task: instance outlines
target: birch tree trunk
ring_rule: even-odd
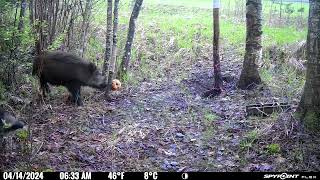
[[[33,8],[34,4],[34,0],[30,0],[29,5],[29,18],[31,27],[33,27],[34,19],[34,12]]]
[[[84,10],[82,17],[83,15],[82,30],[81,35],[80,52],[81,57],[83,57],[84,54],[86,49],[87,35],[89,25],[89,21],[91,14],[92,4],[92,0],[86,0],[85,11]]]
[[[107,87],[106,92],[107,96],[109,94],[111,90],[112,82],[115,70],[116,59],[117,53],[117,41],[118,23],[118,14],[119,4],[119,0],[115,0],[114,4],[113,23],[113,39],[112,48],[111,59],[109,67],[109,71]]]
[[[137,19],[143,2],[143,0],[136,0],[132,13],[130,18],[128,34],[127,35],[127,39],[125,47],[124,53],[121,64],[120,63],[119,76],[122,80],[123,78],[127,73],[131,56],[131,53],[132,45],[134,37],[136,22]]]
[[[308,25],[307,48],[307,65],[306,80],[303,93],[301,99],[297,112],[297,113],[303,121],[304,126],[306,130],[311,132],[318,133],[320,129],[320,68],[320,0],[309,0],[310,6]]]
[[[262,54],[261,37],[262,39],[262,5],[261,0],[247,0],[246,9],[246,24],[247,28],[246,39],[246,46],[244,60],[243,67],[238,84],[238,87],[242,89],[246,89],[254,87],[254,85],[261,83],[261,79],[259,75],[257,61],[261,60]]]
[[[22,0],[21,4],[20,13],[20,17],[19,21],[18,30],[19,32],[23,32],[22,31],[24,27],[24,19],[26,11],[27,5],[26,0]]]
[[[280,3],[280,7],[279,12],[280,10],[279,14],[280,12],[279,23],[280,27],[282,24],[282,10],[283,0],[281,0]]]
[[[107,9],[107,26],[106,43],[105,58],[103,71],[103,75],[107,75],[108,74],[108,70],[111,57],[112,43],[112,0],[108,0]]]

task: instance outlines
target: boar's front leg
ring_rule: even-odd
[[[81,97],[81,93],[80,92],[81,86],[79,82],[71,82],[67,84],[66,85],[67,89],[68,89],[72,96],[71,98],[72,102],[77,104],[78,106],[82,106],[83,104]]]
[[[44,80],[44,78],[40,78],[40,85],[43,95],[43,97],[46,97],[46,93],[50,93],[50,89],[48,84],[47,81]]]

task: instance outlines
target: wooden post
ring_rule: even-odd
[[[222,79],[220,64],[219,45],[220,32],[219,15],[220,4],[220,0],[214,0],[213,3],[213,31],[214,29],[213,36],[213,58],[214,78],[214,88],[208,91],[203,94],[204,97],[210,97],[219,95],[222,91],[223,82]]]
[[[214,28],[213,45],[213,55],[214,67],[214,71],[215,79],[214,88],[219,90],[220,92],[222,88],[222,80],[220,64],[219,45],[220,31],[219,14],[220,4],[220,0],[214,0],[213,19],[214,19],[213,30]]]

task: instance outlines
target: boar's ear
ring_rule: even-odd
[[[91,61],[89,64],[89,71],[92,73],[96,71],[97,69],[98,68],[94,65],[96,64],[93,64]]]

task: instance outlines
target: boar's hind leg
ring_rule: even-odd
[[[72,102],[76,103],[78,106],[82,106],[83,104],[81,97],[81,95],[80,91],[81,87],[80,83],[76,82],[72,82],[66,85],[66,86],[69,91],[70,92],[72,96],[71,98]]]

